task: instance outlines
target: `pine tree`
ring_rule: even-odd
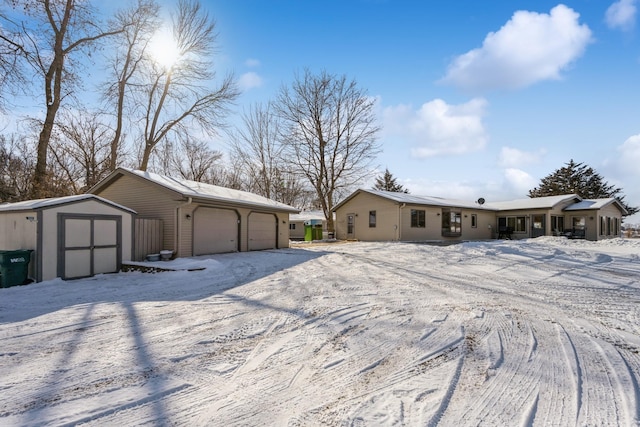
[[[592,168],[582,163],[576,163],[572,158],[568,164],[564,167],[558,169],[551,174],[541,179],[539,186],[529,191],[529,197],[533,198],[557,195],[572,194],[576,194],[583,199],[592,199],[616,197],[621,204],[625,207],[629,215],[636,213],[640,209],[637,207],[631,207],[624,202],[624,196],[621,195],[622,189],[609,184]]]
[[[408,189],[404,189],[402,185],[397,183],[396,179],[390,172],[387,167],[384,174],[376,178],[376,182],[373,188],[377,190],[396,192],[409,193]]]

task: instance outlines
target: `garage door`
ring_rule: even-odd
[[[118,272],[121,265],[121,218],[117,216],[98,216],[74,215],[61,215],[59,221],[59,242],[58,275],[65,279],[69,279],[92,276],[96,274]]]
[[[234,210],[213,208],[206,208],[200,207],[194,211],[193,218],[194,222],[193,227],[193,251],[194,255],[201,255],[230,252],[238,251],[238,238],[239,232],[238,215]]]
[[[248,216],[248,223],[249,250],[257,250],[272,249],[277,247],[276,243],[277,235],[277,217],[273,214],[268,214],[251,212]]]

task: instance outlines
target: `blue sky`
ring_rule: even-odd
[[[354,79],[377,100],[382,150],[375,164],[381,172],[387,168],[413,194],[475,200],[483,196],[488,202],[522,198],[545,177],[572,159],[595,168],[609,183],[622,187],[628,204],[640,207],[640,107],[636,101],[640,90],[640,52],[637,0],[517,1],[385,0],[202,0],[204,7],[218,24],[217,71],[222,75],[233,71],[243,92],[229,119],[232,124],[239,123],[240,113],[253,103],[273,100],[281,86],[290,84],[306,67],[314,72],[324,71]],[[213,148],[225,151],[225,136],[213,141]],[[640,214],[627,219],[626,223],[640,223]],[[161,0],[166,7],[176,3],[172,0]],[[361,183],[369,188],[373,181]]]
[[[610,183],[623,187],[627,203],[640,206],[640,108],[636,100],[640,90],[640,54],[636,0],[524,1],[475,2],[471,1],[350,0],[346,1],[242,0],[210,0],[205,5],[218,24],[220,69],[234,71],[244,91],[237,105],[238,111],[254,102],[266,102],[305,68],[353,78],[376,99],[382,132],[379,141],[382,147],[377,163],[382,171],[386,166],[411,193],[474,200],[480,197],[493,201],[524,197],[540,180],[572,159],[592,166]],[[637,215],[626,222],[640,222]]]

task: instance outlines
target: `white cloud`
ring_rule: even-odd
[[[499,165],[505,168],[516,167],[520,167],[525,165],[538,163],[546,154],[546,150],[542,148],[535,152],[529,152],[510,147],[502,147],[498,160]]]
[[[615,29],[620,29],[626,31],[630,30],[635,26],[636,12],[636,0],[618,0],[611,5],[607,10],[605,16],[605,21],[610,28]]]
[[[565,69],[584,53],[586,47],[591,40],[591,32],[586,24],[578,24],[579,14],[562,4],[555,7],[547,14],[525,11],[516,11],[512,17],[499,31],[488,33],[481,48],[474,49],[456,58],[449,66],[447,73],[442,82],[472,90],[503,89],[516,89],[531,85],[539,81],[560,79],[561,71]]]
[[[534,178],[526,172],[516,168],[508,168],[504,171],[505,181],[505,186],[509,189],[512,194],[519,194],[518,198],[524,198],[530,190],[534,188],[538,185],[539,181]]]
[[[245,65],[252,68],[259,67],[261,64],[259,60],[252,58],[250,58],[245,61]]]
[[[640,165],[640,134],[629,137],[622,145],[616,147],[619,154],[617,162],[623,171],[632,175],[640,176],[640,168],[637,166]]]
[[[238,81],[238,84],[241,90],[246,91],[258,87],[262,86],[264,80],[257,73],[253,72],[248,72],[242,75],[241,75]]]
[[[487,133],[482,122],[487,103],[484,99],[476,98],[464,104],[456,105],[450,105],[439,98],[424,104],[415,112],[411,106],[403,105],[383,109],[383,128],[386,138],[404,140],[414,147],[411,152],[414,157],[423,158],[451,154],[463,154],[483,149],[488,141]]]

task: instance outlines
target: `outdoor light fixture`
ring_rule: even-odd
[[[185,216],[187,220],[190,220],[191,219],[191,215],[190,214],[186,214],[186,216]]]

